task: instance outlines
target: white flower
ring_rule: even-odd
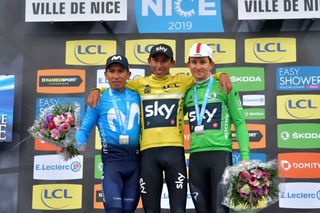
[[[240,190],[241,193],[248,194],[250,193],[250,186],[247,184],[245,184]]]

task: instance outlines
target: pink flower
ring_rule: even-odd
[[[240,193],[240,197],[244,200],[247,200],[248,198],[248,196],[246,194]]]
[[[253,174],[253,176],[257,178],[261,178],[263,176],[263,172],[261,170],[257,169],[254,169],[249,172],[252,174]]]
[[[62,133],[67,132],[71,129],[71,127],[69,123],[64,123],[60,125],[59,128],[59,129]]]
[[[249,180],[249,184],[253,186],[259,186],[260,184],[260,183],[255,177],[251,177]]]
[[[249,172],[247,171],[242,171],[241,173],[240,171],[239,177],[243,180],[249,179],[251,176]]]
[[[50,129],[54,129],[55,127],[55,125],[52,121],[48,123],[48,128]]]
[[[66,115],[66,119],[67,117],[66,122],[68,123],[72,126],[73,126],[75,122],[75,118],[73,113],[67,112]]]
[[[57,126],[58,126],[66,120],[64,116],[62,115],[58,115],[56,116],[55,116],[53,120],[56,127]]]
[[[55,139],[56,140],[58,140],[60,137],[60,131],[56,128],[55,128],[50,131],[51,137]]]

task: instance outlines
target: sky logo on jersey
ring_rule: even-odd
[[[144,120],[144,129],[154,128],[159,127],[172,127],[177,126],[177,119],[178,99],[163,99],[161,100],[143,100],[142,102]]]
[[[134,65],[147,65],[148,63],[149,54],[152,47],[157,44],[163,43],[169,45],[172,49],[174,57],[175,59],[176,53],[176,42],[175,40],[167,39],[142,39],[140,40],[127,40],[125,43],[125,54],[127,57],[129,64]]]
[[[67,161],[63,161],[59,155],[41,155],[39,156],[34,156],[34,160],[33,179],[38,180],[65,180],[82,179],[83,175],[83,156],[79,155]]]
[[[266,162],[266,154],[264,153],[258,153],[250,152],[250,159],[259,160],[262,162]],[[232,164],[234,165],[238,163],[242,160],[239,152],[233,152],[232,155]]]
[[[245,108],[247,109],[243,109],[244,115],[246,120],[260,120],[265,119],[265,109],[263,108]]]
[[[96,86],[100,88],[103,87],[109,87],[109,84],[105,77],[105,69],[98,69],[97,72],[97,82]],[[146,76],[145,75],[145,69],[141,69],[131,68],[129,69],[131,73],[129,80],[131,80],[141,76],[142,77]]]
[[[264,68],[256,67],[227,67],[225,68],[217,68],[215,72],[219,72],[228,73],[233,84],[237,90],[238,91],[263,91],[265,88],[265,83]]]
[[[269,38],[254,38],[245,40],[245,63],[275,63],[296,62],[296,38],[281,38],[271,37]]]
[[[278,67],[277,70],[277,89],[280,90],[292,90],[296,91],[313,90],[320,90],[320,66],[316,67],[317,66],[300,66],[302,67],[296,66],[298,67]]]
[[[278,147],[281,148],[304,149],[320,148],[320,124],[316,123],[300,123],[298,124],[278,124],[277,128],[278,136]]]
[[[116,41],[110,40],[78,40],[74,41],[66,41],[66,65],[83,65],[88,66],[105,65],[107,58],[117,53],[117,48]]]
[[[97,179],[101,180],[103,171],[103,164],[101,159],[101,155],[95,155],[94,166],[94,178]]]
[[[254,149],[265,148],[266,146],[266,125],[264,124],[247,124],[248,133],[249,137],[249,141],[250,149]],[[232,133],[233,149],[239,149],[239,145],[237,141],[235,129],[233,124],[231,127]]]
[[[43,116],[45,112],[46,108],[48,108],[52,106],[57,104],[61,104],[70,102],[74,103],[78,106],[80,107],[80,111],[78,120],[81,121],[84,115],[84,102],[85,102],[83,97],[64,97],[48,96],[50,97],[38,98],[36,100],[36,115],[34,116]],[[57,151],[61,150],[61,148],[53,145],[44,141],[37,139],[35,139],[35,145],[34,149],[40,151]]]
[[[218,103],[208,103],[204,112],[202,124],[204,125],[204,129],[207,130],[216,130],[221,129],[221,123],[222,107],[222,103],[220,102]],[[196,112],[194,106],[190,106],[192,107],[188,107],[188,113],[190,129],[190,132],[193,133],[194,131],[195,126],[197,126]],[[201,109],[202,105],[199,105],[199,109]]]
[[[38,70],[37,73],[37,93],[52,93],[56,94],[77,93],[84,93],[85,91],[85,70],[71,69],[49,69],[47,70]]]
[[[192,32],[224,32],[221,8],[221,0],[199,0],[197,1],[189,0],[135,0],[135,12],[139,33],[169,33]],[[209,24],[203,24],[205,23],[211,23]]]
[[[279,170],[278,168],[279,173],[279,177],[288,178],[320,178],[320,154],[318,153],[305,153],[300,152],[296,153],[282,153],[278,154]]]
[[[285,95],[277,96],[277,118],[280,119],[295,119],[293,120],[302,119],[320,119],[320,95],[295,94],[293,95]]]
[[[279,188],[279,207],[281,208],[300,209],[319,209],[320,207],[320,183],[316,182],[293,182],[289,183],[280,183]]]
[[[94,196],[93,203],[94,201],[93,205],[94,209],[104,209],[103,201],[103,197],[102,186],[101,184],[94,184]]]
[[[234,39],[208,39],[202,38],[204,39],[191,39],[185,40],[185,63],[187,63],[189,58],[189,50],[195,42],[196,43],[204,43],[211,47],[213,51],[212,55],[214,59],[214,63],[217,64],[222,64],[235,63],[236,61],[236,40]]]
[[[32,209],[43,210],[55,210],[55,211],[59,210],[82,209],[82,185],[76,184],[47,184],[45,185],[34,185],[32,195]]]

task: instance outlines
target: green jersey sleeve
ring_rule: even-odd
[[[249,149],[250,151],[249,144],[249,139],[248,132],[241,102],[239,94],[236,90],[232,89],[230,93],[227,96],[227,104],[230,111],[231,118],[235,128],[237,138],[239,145],[240,153],[242,160],[249,160]]]

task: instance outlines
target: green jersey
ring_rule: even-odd
[[[189,123],[191,136],[190,149],[190,153],[217,150],[223,150],[232,152],[232,140],[231,123],[233,123],[235,128],[240,149],[240,153],[242,160],[249,160],[249,141],[248,132],[239,95],[238,92],[232,89],[228,96],[224,91],[219,91],[219,81],[213,78],[213,84],[208,96],[207,103],[204,113],[202,123],[204,127],[204,134],[195,134],[195,128],[197,125],[194,94],[194,87],[196,87],[196,91],[199,109],[200,112],[209,81],[209,78],[207,81],[200,83],[196,83],[193,87],[188,90],[184,99],[184,111],[188,113]]]

